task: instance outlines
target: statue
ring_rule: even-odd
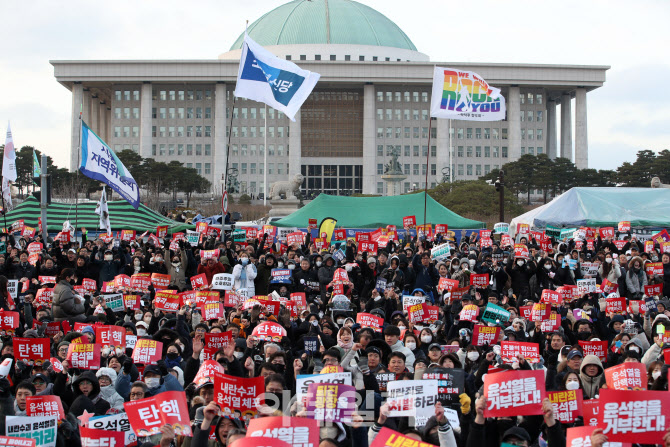
[[[665,184],[661,183],[660,178],[656,176],[652,178],[651,183],[651,188],[670,188],[670,184]]]
[[[269,196],[270,200],[281,200],[281,194],[284,193],[287,200],[297,200],[297,199],[294,193],[299,190],[305,177],[301,174],[296,174],[292,180],[284,181],[280,181],[273,183],[270,189]]]
[[[384,175],[403,175],[402,169],[400,164],[398,160],[399,153],[393,148],[390,153],[391,159],[385,168]]]

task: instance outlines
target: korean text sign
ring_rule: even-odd
[[[537,415],[542,414],[542,400],[546,397],[544,372],[540,370],[519,370],[488,374],[484,378],[484,394],[487,401],[487,405],[484,411],[484,417],[505,417],[521,415]]]
[[[192,437],[188,408],[186,400],[186,394],[182,391],[168,391],[149,398],[123,403],[131,425],[138,438],[160,433],[160,428],[166,424],[170,424],[174,428],[175,434]]]

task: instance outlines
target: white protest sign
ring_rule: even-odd
[[[219,273],[221,274],[215,274],[212,279],[212,290],[232,290],[234,282],[234,278],[232,274]]]
[[[277,238],[279,241],[286,242],[288,234],[298,231],[299,230],[295,227],[289,228],[279,227],[277,230]]]
[[[596,293],[596,278],[591,278],[589,279],[583,279],[577,280],[578,293],[581,296],[587,293]]]
[[[303,375],[296,376],[296,396],[298,400],[301,400],[303,396],[307,394],[309,385],[313,383],[328,383],[337,384],[352,385],[352,376],[351,372],[340,372],[336,373]]]
[[[137,341],[137,336],[135,335],[128,335],[127,333],[126,338],[126,348],[134,349],[135,345]]]
[[[431,249],[431,257],[433,260],[440,261],[446,259],[450,254],[451,249],[449,244],[445,243]]]
[[[598,274],[598,265],[597,263],[587,262],[582,262],[580,265],[580,270],[582,275],[586,275],[594,277]]]
[[[403,295],[402,299],[403,305],[403,311],[407,312],[409,308],[410,307],[417,304],[421,304],[425,302],[425,297],[421,297],[409,295]]]
[[[6,436],[27,438],[35,440],[38,447],[55,447],[57,435],[57,424],[58,416],[6,416],[5,425],[5,432]]]
[[[186,239],[189,244],[195,247],[198,243],[200,238],[200,233],[196,231],[188,230],[187,229]]]
[[[494,226],[494,233],[497,234],[508,234],[509,232],[509,224],[507,223],[499,222],[501,223],[496,223]]]
[[[114,431],[120,431],[125,433],[125,446],[135,443],[137,441],[137,437],[133,430],[132,431],[126,412],[113,415],[96,417],[89,419],[87,426],[89,428]]]
[[[16,280],[8,280],[7,285],[7,290],[9,294],[16,303],[17,298],[18,286],[18,280],[14,279]]]
[[[112,294],[110,295],[103,295],[106,305],[110,309],[114,312],[120,312],[125,310],[124,302],[122,294]]]
[[[389,407],[390,412],[389,417],[398,417],[407,416],[414,419],[414,427],[421,427],[425,425],[427,421],[434,413],[434,409],[435,405],[438,401],[438,380],[406,380],[389,382],[387,386],[387,398],[386,403]],[[410,419],[410,425],[412,425],[412,419]]]

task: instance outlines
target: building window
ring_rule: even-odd
[[[202,164],[200,163],[195,163],[195,168],[199,176],[200,175],[202,174]]]
[[[467,128],[466,137],[468,139],[472,139],[473,137],[473,135],[472,128]]]
[[[392,109],[385,109],[385,112],[386,120],[392,120]]]
[[[524,112],[525,111],[520,111],[520,122],[524,122],[525,120],[525,116],[526,116]]]
[[[406,120],[410,120],[410,110],[408,109],[404,109],[403,112],[403,119]]]
[[[177,147],[177,155],[179,156],[183,156],[184,154],[184,145],[182,144],[178,144]]]
[[[476,128],[475,131],[475,138],[477,139],[481,139],[482,137],[481,128]]]
[[[211,156],[211,144],[205,144],[205,151],[204,155],[207,156]]]
[[[166,152],[166,145],[164,144],[160,144],[159,147],[159,155],[161,156],[165,156]]]
[[[139,136],[139,126],[133,126],[132,129],[132,135],[134,138],[138,138]]]
[[[247,174],[247,163],[241,163],[241,173],[243,174]]]
[[[542,122],[543,120],[543,111],[537,111],[536,117],[536,121],[538,122]]]
[[[534,95],[533,93],[529,93],[528,92],[527,97],[528,104],[532,105],[534,102]]]
[[[533,155],[535,154],[534,147],[528,147],[528,154]]]
[[[165,101],[163,100],[167,100],[167,91],[163,91],[163,90],[159,92],[159,99]]]
[[[419,155],[419,147],[418,145],[414,145],[413,148],[413,155],[414,157],[418,157]]]
[[[490,139],[490,128],[484,128],[484,139]]]
[[[251,163],[250,166],[250,174],[256,174],[256,163]]]
[[[384,154],[384,149],[383,145],[378,145],[377,148],[377,155],[379,156],[383,156]]]
[[[427,169],[427,165],[426,164],[422,164],[421,167],[422,167],[421,172],[421,173],[424,177],[426,174]]]
[[[490,165],[484,165],[484,175],[488,175],[490,172]]]
[[[405,127],[404,130],[404,134],[405,138],[410,138],[410,127]]]
[[[156,148],[156,144],[152,144],[152,156],[156,156],[157,154]]]
[[[492,131],[492,135],[494,140],[498,140],[499,138],[499,130],[497,128],[493,128]]]
[[[431,146],[431,157],[436,157],[436,146]]]
[[[351,56],[349,55],[345,55],[345,61],[351,61]]]
[[[384,172],[384,168],[383,164],[377,164],[377,175],[382,175]]]
[[[423,145],[421,148],[422,157],[427,157],[428,155],[428,147],[427,145]]]
[[[525,129],[520,129],[521,140],[525,140],[525,138],[526,132],[525,134]]]
[[[541,146],[539,146],[536,148],[537,152],[538,155],[543,153],[543,147]]]
[[[359,55],[359,61],[365,61],[365,56]]]
[[[484,157],[488,158],[489,156],[490,158],[490,146],[485,146],[484,149]]]
[[[200,144],[196,144],[195,147],[195,155],[198,156],[202,156],[202,145]]]
[[[410,175],[410,164],[404,164],[404,169],[403,171],[405,175]]]
[[[543,95],[541,93],[537,93],[539,94],[536,94],[536,104],[542,104],[543,102]]]
[[[159,111],[159,116],[161,119],[165,119],[166,117],[166,108],[160,108]]]
[[[520,99],[520,103],[521,105],[525,104],[525,94],[521,93],[519,95]]]
[[[464,166],[463,164],[459,164],[458,167],[458,174],[459,176],[463,176],[464,174]]]
[[[458,146],[457,151],[457,157],[462,158],[464,155],[464,146]]]
[[[543,129],[537,129],[536,132],[536,139],[539,140],[543,140]]]
[[[476,146],[475,149],[475,155],[477,158],[481,158],[482,154],[482,150],[481,146]]]
[[[473,147],[471,146],[467,146],[467,153],[466,151],[467,157],[472,157],[473,155]]]
[[[525,147],[521,147],[521,155],[525,155],[526,153],[526,149]]]
[[[336,55],[330,55],[330,60],[332,61],[336,61]]]
[[[139,119],[140,117],[140,109],[136,107],[135,106],[132,110],[132,114],[134,119]]]
[[[457,132],[457,139],[459,139],[459,140],[464,138],[464,129],[462,128],[458,128],[456,134]]]
[[[508,138],[508,130],[507,128],[503,128],[502,131],[502,138],[503,140],[507,140]]]
[[[378,61],[378,57],[377,56],[373,56],[373,61]]]
[[[436,175],[436,164],[431,164],[430,176],[431,175]]]
[[[473,171],[472,166],[474,165],[468,164],[466,167],[466,172],[468,176],[472,176],[473,175]]]
[[[504,146],[502,148],[502,158],[507,158],[508,156],[508,148]]]
[[[122,97],[122,92],[118,90],[116,91],[115,92],[115,100],[117,101],[121,101]]]
[[[192,156],[193,154],[193,145],[191,144],[187,144],[186,147],[186,155],[188,156]],[[234,150],[233,155],[237,155],[237,146],[235,145],[233,146]]]
[[[168,155],[170,156],[174,156],[175,152],[175,145],[173,144],[169,144],[168,147]]]
[[[419,175],[419,164],[413,164],[413,175]]]
[[[119,126],[115,126],[114,131],[114,137],[116,138],[120,138],[121,134],[121,127]]]
[[[428,93],[426,92],[421,92],[422,101],[423,103],[427,103],[428,101]]]
[[[528,128],[527,133],[528,140],[534,140],[534,131],[533,129],[529,129]]]
[[[121,112],[121,108],[115,108],[115,118],[117,119],[121,119],[122,114]]]
[[[306,55],[300,55],[300,60],[302,61],[306,60]]]
[[[532,122],[533,120],[533,115],[534,115],[533,111],[529,110],[528,112],[527,110],[527,122]]]
[[[401,138],[402,134],[402,128],[400,127],[396,127],[395,138]]]
[[[156,128],[157,130],[156,126],[152,126],[152,137],[154,137],[154,139],[157,135]]]
[[[475,175],[477,176],[481,176],[482,174],[481,175],[482,170],[481,169],[481,164],[480,166],[479,164],[475,166]]]
[[[205,137],[211,137],[211,126],[205,126]]]
[[[321,55],[315,55],[315,59],[316,61],[320,61],[321,59]]]
[[[413,102],[418,103],[419,101],[419,92],[414,91],[413,93],[412,91]]]
[[[499,148],[498,146],[494,146],[493,149],[493,156],[494,158],[498,158],[499,156]]]
[[[377,194],[383,194],[384,190],[384,186],[383,182],[377,182]]]
[[[393,129],[392,127],[391,127],[387,127],[386,130],[386,138],[390,139],[391,137],[392,139]]]

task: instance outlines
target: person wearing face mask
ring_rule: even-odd
[[[183,246],[183,241],[180,241],[180,251],[171,256],[170,262],[166,263],[167,273],[171,276],[170,283],[170,287],[176,287],[180,292],[186,289],[188,282],[186,276],[186,269],[188,262],[186,251]]]
[[[148,365],[145,367],[143,380],[147,387],[147,391],[144,397],[150,397],[166,391],[183,391],[183,387],[179,384],[178,379],[167,371],[167,367],[163,361],[159,361],[157,365]],[[118,377],[115,384],[115,388],[118,394],[127,400],[129,397],[131,386],[131,378],[130,374],[133,364],[132,359],[126,358],[124,361],[122,372]]]
[[[73,269],[63,269],[57,279],[58,282],[54,288],[52,300],[52,310],[55,321],[62,321],[66,320],[70,321],[83,322],[88,321],[88,317],[85,314],[84,298],[76,294],[74,290],[74,285],[76,281],[75,274]]]
[[[521,257],[511,257],[514,255],[510,255],[510,262],[506,265],[505,269],[511,279],[511,286],[518,300],[531,299],[530,286],[530,280],[536,271],[536,265],[534,261]],[[514,263],[510,264],[513,258]]]
[[[105,244],[102,240],[98,240],[91,254],[91,263],[95,265],[99,270],[98,279],[98,287],[101,287],[103,282],[113,281],[115,277],[124,271],[126,256],[119,256],[115,257],[113,251],[110,249],[105,249],[102,261],[96,260],[96,255],[99,248],[101,252]]]
[[[256,269],[257,273],[255,280],[255,290],[257,295],[268,295],[271,276],[271,271],[276,268],[276,259],[274,255],[270,253],[259,257],[259,261]]]
[[[457,270],[452,274],[452,279],[459,281],[459,286],[460,288],[464,287],[468,287],[470,283],[470,276],[472,272],[470,270],[470,264],[468,259],[462,258],[459,262],[459,266]]]
[[[295,291],[305,293],[307,298],[317,293],[319,289],[318,277],[315,269],[311,264],[308,258],[303,258],[300,262],[299,267],[294,271],[293,276]]]
[[[197,274],[205,274],[208,284],[212,284],[212,280],[214,275],[221,273],[226,273],[226,269],[224,265],[214,257],[207,258],[206,260],[203,256],[197,268]]]
[[[104,400],[108,402],[112,410],[119,413],[124,412],[124,400],[116,391],[114,387],[117,377],[117,373],[111,368],[104,367],[99,369],[96,373],[100,387],[100,394]]]
[[[648,381],[648,388],[646,388],[650,390],[658,388],[654,388],[654,383],[661,377],[663,368],[665,363],[661,361],[654,361],[649,364],[647,369],[648,373],[647,379]]]
[[[647,276],[643,268],[644,264],[642,258],[636,256],[631,259],[628,265],[628,271],[626,275],[626,286],[628,290],[628,297],[631,299],[640,299],[644,292],[644,286],[648,285]]]
[[[618,260],[614,259],[611,253],[607,253],[605,256],[604,262],[599,265],[598,272],[601,278],[606,279],[613,284],[617,284],[620,277],[621,273],[619,266]]]
[[[137,336],[139,338],[145,337],[148,335],[147,332],[149,325],[150,324],[143,320],[142,321],[138,321],[135,326],[136,326]]]
[[[328,284],[332,282],[335,270],[337,269],[335,260],[330,254],[326,254],[324,257],[323,265],[319,268],[317,273],[320,285],[321,299],[322,303],[326,301],[326,297]]]
[[[247,289],[248,293],[248,296],[253,296],[256,294],[254,281],[257,276],[256,266],[250,262],[249,255],[243,251],[239,258],[239,263],[234,265],[232,273],[234,280],[234,286],[236,290]]]
[[[124,267],[124,273],[129,276],[140,273],[148,272],[148,269],[144,266],[142,261],[142,257],[136,254],[137,255],[133,256],[129,264]]]
[[[538,287],[540,290],[547,289],[552,289],[552,290],[561,285],[559,278],[556,275],[556,269],[551,258],[545,253],[538,263],[537,273]]]
[[[168,346],[167,350],[165,362],[168,368],[175,367],[182,367],[182,358],[181,356],[182,350],[180,346],[174,343],[173,343]]]
[[[581,363],[579,375],[584,393],[584,399],[593,399],[598,394],[601,387],[601,384],[605,382],[604,371],[601,361],[596,355],[586,355]]]
[[[413,353],[415,357],[415,361],[420,360],[426,361],[426,356],[420,348],[420,343],[415,335],[409,331],[406,331],[403,340],[404,345],[408,349]]]
[[[569,391],[573,391],[578,390],[582,388],[580,377],[578,373],[574,372],[570,372],[565,374],[559,386],[559,391],[565,390]]]

